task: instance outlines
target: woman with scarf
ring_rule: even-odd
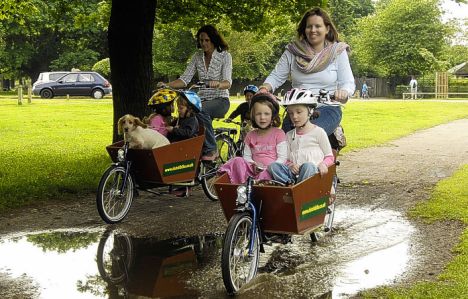
[[[287,45],[285,51],[274,69],[259,89],[259,92],[273,92],[290,78],[293,88],[308,89],[317,95],[320,89],[324,89],[335,95],[335,100],[344,104],[354,92],[355,88],[354,78],[351,69],[347,52],[350,49],[348,45],[338,40],[338,33],[328,14],[320,8],[313,8],[305,13],[297,28],[297,39]],[[323,128],[328,135],[332,134],[341,122],[342,112],[340,106],[327,106],[319,104],[317,110],[320,114],[319,118],[310,120],[315,124]],[[283,123],[283,129],[286,133],[293,128],[290,119],[286,117]]]

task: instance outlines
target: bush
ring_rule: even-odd
[[[92,66],[92,70],[99,73],[108,79],[110,79],[110,62],[109,58],[105,58],[95,63],[93,67]]]

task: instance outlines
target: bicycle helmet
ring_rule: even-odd
[[[150,98],[148,102],[148,106],[152,106],[169,103],[173,102],[178,96],[177,92],[174,91],[170,89],[164,88],[159,90]]]
[[[192,91],[180,91],[181,95],[184,97],[194,110],[197,113],[201,112],[202,110],[201,100],[197,93]]]
[[[243,94],[244,92],[244,96],[247,92],[250,92],[254,94],[256,94],[258,91],[258,87],[254,85],[247,85],[244,89]]]
[[[317,106],[317,98],[313,95],[312,91],[305,89],[294,88],[289,91],[286,94],[282,102],[281,101],[281,105],[285,106],[299,104],[315,107]]]
[[[273,106],[275,111],[273,111],[273,117],[279,114],[279,109],[280,109],[279,105],[279,101],[277,97],[270,93],[258,93],[260,94],[255,94],[250,101],[249,108],[249,110],[251,110],[255,103],[259,101],[263,101],[265,100],[270,102]]]

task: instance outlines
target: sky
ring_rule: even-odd
[[[450,0],[444,0],[442,3],[442,8],[445,12],[446,10],[445,17],[445,18],[449,19],[451,18],[455,18],[459,19],[468,18],[468,4],[459,4],[454,1]]]

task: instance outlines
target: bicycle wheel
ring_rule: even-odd
[[[236,146],[233,140],[229,137],[224,134],[220,134],[216,136],[215,135],[217,147],[219,153],[220,163],[223,164],[227,162],[230,159],[235,156],[236,152]]]
[[[215,201],[219,199],[214,186],[214,183],[217,177],[217,171],[222,164],[220,157],[215,160],[210,162],[206,161],[202,161],[200,165],[200,180],[205,194],[210,200]]]
[[[251,236],[252,224],[252,219],[249,213],[235,214],[230,220],[223,243],[221,262],[223,282],[227,291],[230,295],[237,293],[240,288],[254,278],[258,269],[260,243],[258,227],[256,228],[254,244],[252,254],[249,256],[249,248]]]
[[[134,197],[134,185],[132,177],[128,174],[125,181],[125,170],[123,167],[114,165],[108,168],[103,175],[100,181],[98,189],[96,201],[97,201],[97,207],[99,214],[104,221],[110,224],[120,222],[128,213]],[[125,188],[121,189],[125,183]]]
[[[102,278],[107,282],[114,284],[122,282],[124,279],[128,278],[128,272],[133,263],[133,246],[130,237],[124,234],[117,234],[112,231],[106,231],[101,238],[98,246],[97,257],[97,262],[98,270]]]

